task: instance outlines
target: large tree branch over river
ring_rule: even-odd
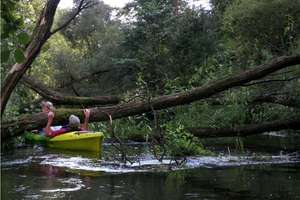
[[[300,108],[300,104],[299,100],[295,97],[291,95],[261,95],[263,96],[258,96],[252,99],[251,103],[255,104],[260,103],[270,103],[277,104],[289,107]]]
[[[98,108],[92,108],[90,120],[91,122],[108,120],[110,115],[114,119],[141,114],[153,110],[159,110],[175,106],[187,104],[210,97],[215,94],[237,86],[241,86],[248,82],[262,78],[267,75],[274,72],[287,67],[300,64],[300,55],[294,56],[285,56],[275,59],[270,62],[232,76],[212,83],[205,86],[195,88],[187,92],[183,92],[172,95],[167,95],[154,98],[146,102],[142,101]],[[47,121],[47,116],[43,113],[39,113],[37,114],[21,116],[16,119],[3,122],[1,128],[1,135],[3,140],[7,139],[13,136],[22,134],[25,130],[29,130],[44,127]],[[82,117],[82,109],[65,109],[63,110],[56,110],[54,122],[58,124],[67,122],[66,120],[70,114],[75,114]]]
[[[87,106],[96,105],[115,104],[119,103],[120,99],[116,96],[105,96],[85,97],[81,97],[66,95],[56,91],[50,89],[45,85],[41,82],[25,75],[24,75],[22,79],[26,86],[33,90],[46,99],[53,102],[55,104],[74,105]]]
[[[195,136],[201,138],[222,137],[232,137],[237,136],[242,137],[249,136],[262,133],[269,131],[289,130],[300,130],[300,119],[296,119],[292,120],[276,120],[259,124],[249,124],[241,126],[237,126],[232,128],[210,128],[198,127],[188,128],[188,131],[194,135]]]
[[[261,104],[265,103],[276,104],[289,107],[300,108],[300,103],[297,97],[291,94],[265,94],[263,95],[255,96],[248,100],[247,103],[252,105]],[[226,101],[225,103],[224,100],[217,98],[210,98],[212,99],[208,99],[207,102],[212,105],[226,105]]]

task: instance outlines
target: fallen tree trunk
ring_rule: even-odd
[[[284,106],[295,108],[300,108],[300,100],[291,94],[266,94],[268,95],[264,95],[256,96],[247,101],[248,104],[252,104],[253,105],[265,103],[278,104]],[[219,97],[217,98],[216,98],[207,99],[207,101],[210,105],[214,105],[218,106],[223,105],[227,105],[226,101],[223,99]],[[243,102],[237,102],[240,103],[245,103]]]
[[[186,92],[182,92],[177,94],[161,96],[153,99],[148,102],[133,102],[120,105],[91,109],[90,122],[109,120],[109,114],[113,119],[136,115],[150,111],[163,109],[174,106],[188,104],[198,100],[204,99],[230,88],[243,85],[243,84],[253,80],[259,79],[271,73],[290,66],[300,64],[300,56],[281,57],[273,60],[270,63],[262,65],[252,69],[222,80],[214,82],[205,86],[196,88]],[[22,116],[15,120],[6,121],[2,123],[1,130],[2,134],[1,135],[3,140],[15,135],[20,135],[23,131],[43,127],[47,121],[47,115],[40,113],[35,115]],[[82,110],[78,109],[67,110],[56,110],[55,115],[54,123],[65,123],[70,114],[75,114],[82,117]]]
[[[105,96],[85,97],[69,96],[49,89],[41,82],[24,75],[22,79],[22,80],[25,84],[25,85],[36,92],[44,98],[54,103],[55,104],[74,105],[89,106],[113,104],[117,104],[121,101],[120,100],[117,96]]]
[[[256,104],[259,103],[268,103],[279,104],[284,106],[291,107],[300,108],[300,104],[299,100],[295,97],[294,96],[282,95],[262,95],[264,96],[259,96],[252,99],[251,102],[252,103]]]
[[[252,124],[234,127],[235,128],[208,128],[198,127],[188,128],[187,130],[192,134],[197,137],[201,138],[222,137],[233,137],[237,136],[242,137],[254,135],[259,134],[266,132],[284,130],[300,130],[300,119],[297,119],[293,120],[277,120],[263,123],[259,124]]]

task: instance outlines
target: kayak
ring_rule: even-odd
[[[43,144],[51,148],[56,148],[60,149],[73,150],[96,151],[99,152],[101,149],[102,144],[104,136],[102,132],[98,132],[76,131],[72,131],[74,132],[70,132],[59,135],[52,138],[47,137],[39,134],[35,134],[30,132],[26,133],[25,136],[26,141],[28,141],[32,143],[36,143]]]

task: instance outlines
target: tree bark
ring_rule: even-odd
[[[205,86],[193,89],[187,92],[183,92],[172,95],[161,96],[153,99],[148,102],[135,102],[112,106],[91,109],[90,122],[109,120],[109,115],[114,119],[141,114],[153,110],[158,110],[179,105],[189,104],[195,101],[207,98],[213,95],[233,87],[240,86],[247,82],[261,78],[269,74],[289,66],[300,64],[300,56],[291,56],[287,57],[285,56],[272,60],[270,63],[262,65],[252,69],[222,80],[214,82]],[[15,120],[3,122],[1,127],[2,139],[6,139],[14,135],[20,135],[24,130],[28,130],[44,127],[47,121],[47,115],[40,113],[29,116],[22,116]],[[66,110],[57,110],[55,113],[54,123],[66,123],[66,120],[70,114],[76,114],[82,118],[82,110],[78,109],[70,109]]]
[[[44,98],[54,103],[54,104],[75,105],[87,106],[96,105],[118,104],[121,100],[116,96],[105,96],[85,97],[81,97],[64,95],[64,94],[51,90],[41,82],[37,80],[31,78],[25,75],[24,75],[22,79],[22,80],[25,84],[25,85],[36,92]]]
[[[253,105],[265,103],[278,104],[284,106],[295,108],[300,108],[300,100],[291,94],[268,94],[266,95],[262,95],[253,97],[247,101],[247,103]],[[226,105],[226,101],[223,99],[219,97],[217,98],[213,98],[207,99],[207,102],[211,105],[215,105],[217,106],[222,105]],[[245,103],[243,102],[237,102],[240,103]]]
[[[36,58],[45,42],[48,40],[51,35],[50,31],[52,26],[54,17],[58,4],[60,0],[48,0],[40,16],[31,40],[24,53],[25,59],[22,63],[16,63],[8,73],[3,82],[1,89],[1,116],[4,111],[9,98],[11,94],[18,82],[22,77],[22,76],[27,70],[31,65],[35,58]]]
[[[296,97],[285,95],[262,95],[264,96],[259,96],[252,99],[251,102],[252,103],[256,104],[259,103],[270,103],[277,104],[285,106],[290,107],[300,108],[300,102]]]
[[[252,124],[234,127],[235,128],[208,128],[198,127],[188,128],[187,130],[192,134],[197,137],[202,138],[223,137],[237,137],[235,136],[242,137],[249,136],[259,134],[266,132],[284,130],[300,130],[300,119],[296,119],[294,120],[276,120],[259,124]]]

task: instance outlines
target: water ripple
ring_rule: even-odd
[[[273,156],[227,156],[213,156],[191,157],[187,157],[183,165],[177,166],[174,159],[166,159],[159,161],[151,156],[147,156],[144,158],[140,158],[139,160],[132,163],[127,162],[126,164],[119,163],[94,159],[90,159],[81,157],[64,157],[52,156],[48,157],[39,164],[43,165],[49,165],[79,170],[90,171],[97,171],[111,173],[119,173],[140,172],[158,170],[162,171],[165,170],[174,169],[172,170],[202,167],[208,168],[221,167],[228,167],[249,165],[272,164],[300,163],[300,160],[298,156],[283,155]]]

